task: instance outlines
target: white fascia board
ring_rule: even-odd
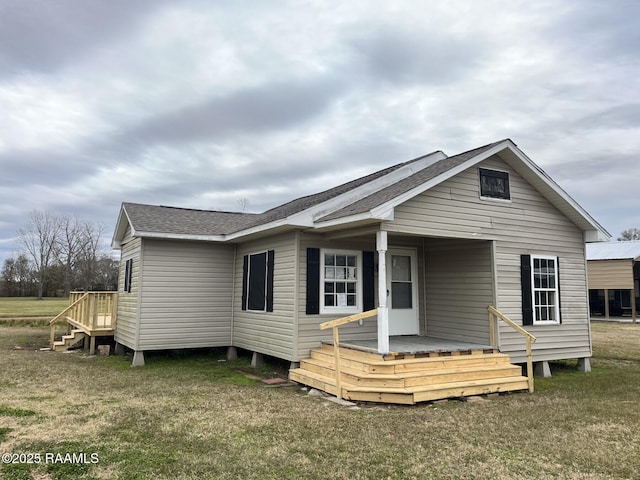
[[[492,156],[505,148],[506,142],[501,142],[488,150],[483,152],[452,169],[410,190],[371,210],[371,214],[375,218],[382,216],[388,215],[388,211],[424,192],[432,188],[446,180],[455,176],[476,164]]]
[[[441,151],[436,151],[418,159],[383,176],[335,197],[329,200],[293,215],[288,218],[289,222],[295,225],[312,227],[316,219],[321,218],[352,204],[359,200],[375,193],[411,175],[416,172],[448,157]]]
[[[591,230],[584,232],[584,241],[585,243],[608,242],[611,237],[607,235],[601,230]]]
[[[131,222],[125,209],[124,206],[121,206],[116,225],[112,239],[111,246],[112,248],[117,250],[121,249],[122,245],[121,243],[122,237],[126,231],[126,224],[121,223],[125,220],[127,224],[131,225]],[[134,229],[133,226],[131,226],[133,233]]]
[[[287,219],[283,219],[250,228],[222,236],[224,240],[220,241],[229,241],[244,237],[250,235],[278,228],[284,226],[298,226],[303,227],[308,225],[301,225],[293,224]]]
[[[190,240],[194,241],[217,242],[224,242],[226,239],[224,235],[200,235],[180,234],[170,233],[148,232],[135,232],[134,236],[142,238],[162,239],[173,240]]]
[[[393,211],[392,209],[386,217],[376,217],[371,214],[371,212],[367,212],[353,215],[330,220],[315,223],[314,226],[315,229],[322,229],[334,227],[336,226],[347,225],[354,223],[370,220],[383,221],[393,221]]]

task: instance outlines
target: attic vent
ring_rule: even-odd
[[[479,168],[480,190],[480,196],[483,198],[510,200],[509,172],[499,171],[481,168]]]

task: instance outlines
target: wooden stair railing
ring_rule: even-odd
[[[50,345],[52,349],[54,345],[55,335],[55,324],[60,321],[66,319],[67,314],[88,297],[89,293],[86,292],[74,301],[73,300],[67,308],[66,308],[49,322],[50,328]]]
[[[342,398],[341,377],[339,342],[339,336],[338,327],[346,324],[377,315],[378,311],[376,308],[368,311],[341,318],[331,321],[323,323],[320,326],[321,331],[332,327],[333,333],[334,352],[335,364],[336,396],[340,399]]]
[[[60,313],[49,322],[50,326],[50,344],[53,349],[55,337],[55,326],[57,322],[65,321],[84,331],[93,338],[94,334],[104,334],[105,331],[112,331],[115,327],[117,307],[117,292],[70,292],[70,304]]]
[[[532,357],[532,349],[531,344],[536,342],[536,337],[510,319],[505,315],[494,307],[490,305],[488,306],[490,327],[490,342],[492,346],[497,346],[498,328],[497,318],[501,320],[511,327],[517,332],[524,336],[526,340],[527,375],[529,390],[530,394],[534,392],[533,366]]]

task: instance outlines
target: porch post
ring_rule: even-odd
[[[389,353],[389,323],[387,301],[386,257],[387,247],[387,231],[379,230],[376,234],[376,246],[378,253],[378,292],[379,302],[377,327],[378,325],[378,353],[383,354]]]

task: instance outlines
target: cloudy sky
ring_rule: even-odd
[[[0,0],[0,262],[17,251],[16,232],[33,209],[69,213],[105,226],[106,241],[110,241],[121,201],[238,211],[246,198],[249,211],[257,212],[438,149],[452,155],[508,136],[616,237],[623,229],[640,226],[640,1],[563,0],[325,1],[316,0],[215,2],[211,1]]]

